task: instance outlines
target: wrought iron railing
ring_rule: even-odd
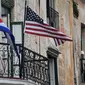
[[[11,77],[11,78],[16,76],[16,74],[17,74],[15,66],[19,67],[19,60],[15,53],[11,48],[9,44],[4,43],[0,43],[0,77]],[[21,69],[17,68],[18,72],[18,75],[19,75],[19,71]],[[20,77],[18,76],[17,75],[18,79]]]
[[[35,81],[39,83],[41,83],[41,85],[49,85],[49,64],[47,63],[49,63],[47,58],[44,57],[39,54],[27,49],[28,48],[24,48],[24,71],[25,75],[24,73],[24,78],[27,78]]]
[[[45,57],[44,57],[41,55],[31,50],[21,46],[22,45],[17,45],[18,51],[20,55],[20,59],[16,56],[15,52],[11,49],[9,44],[0,43],[0,77],[16,78],[27,79],[27,80],[29,79],[33,81],[38,85],[50,85],[49,82],[49,60]],[[23,56],[22,55],[23,52]],[[23,48],[23,51],[22,50]]]

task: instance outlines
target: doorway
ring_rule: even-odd
[[[49,47],[48,46],[47,54],[49,61],[49,69],[50,73],[49,71],[50,75],[50,85],[58,85],[58,75],[57,62],[58,55],[61,53],[56,49]]]

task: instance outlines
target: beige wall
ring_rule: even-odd
[[[79,13],[79,17],[78,19],[74,18],[73,17],[73,11],[72,4],[72,0],[55,0],[55,8],[57,12],[58,10],[59,14],[59,29],[63,32],[70,36],[71,38],[72,36],[73,42],[65,42],[63,45],[59,46],[56,47],[53,39],[51,38],[41,37],[33,35],[27,34],[25,34],[25,47],[26,47],[33,50],[34,51],[35,51],[45,56],[47,56],[46,53],[48,46],[50,46],[54,48],[58,48],[61,53],[58,58],[58,65],[59,85],[74,85],[74,65],[75,67],[75,72],[77,81],[77,85],[79,85],[79,72],[80,68],[79,65],[79,61],[81,49],[80,50],[81,46],[81,22],[85,24],[85,4],[81,3],[81,1],[79,0],[77,0],[78,4]],[[39,0],[27,0],[28,2],[27,4],[38,14],[46,21],[47,21],[46,12],[46,0],[40,0],[40,8],[39,5]],[[12,10],[12,20],[15,21],[24,21],[24,10],[25,0],[14,0],[15,5],[13,9]],[[1,8],[0,10],[1,12]],[[73,59],[74,57],[74,61]]]
[[[28,47],[29,49],[33,49],[32,50],[37,52],[45,56],[46,56],[46,52],[49,45],[50,46],[54,48],[58,48],[61,53],[59,57],[58,58],[58,65],[59,81],[59,85],[74,85],[74,72],[73,67],[74,69],[73,62],[73,53],[72,42],[65,42],[63,45],[59,46],[56,47],[53,39],[44,37],[34,36],[36,35],[25,34],[25,47]],[[71,0],[56,0],[55,5],[56,12],[57,10],[59,13],[59,27],[60,27],[59,29],[68,35],[72,37],[74,36],[72,36],[73,28],[73,17],[72,8],[72,4]],[[40,0],[40,9],[39,7],[38,0],[28,0],[28,2],[29,6],[41,16],[45,21],[47,20],[46,15],[46,0]],[[19,0],[15,0],[16,5],[15,6],[13,11],[14,15],[14,21],[21,21],[25,20],[23,18],[24,14],[23,9],[24,11],[24,1]],[[18,8],[20,9],[17,9]]]
[[[12,17],[11,15],[12,19],[13,22],[18,21],[24,21],[24,14],[25,4],[25,0],[14,0],[14,8],[12,8],[11,12],[12,11],[11,13]]]
[[[84,20],[85,14],[85,4],[80,1],[82,0],[77,0],[79,13],[79,18],[77,19],[74,18],[74,51],[75,65],[75,72],[76,70],[75,74],[76,72],[77,85],[80,85],[81,84],[80,79],[81,79],[80,76],[80,61],[79,60],[81,56],[81,23],[85,24],[85,18]],[[84,45],[83,44],[83,46],[84,46]]]
[[[72,42],[65,42],[64,45],[60,46],[59,47],[61,53],[62,53],[59,57],[59,67],[58,65],[59,69],[59,76],[60,74],[59,79],[59,85],[74,85],[74,73],[73,58],[73,53],[72,46]],[[60,27],[61,32],[62,31],[71,37],[72,37],[73,25],[73,17],[72,13],[73,15],[72,4],[71,0],[58,0],[59,2],[59,6],[58,4],[59,8],[59,17],[60,15],[59,19],[60,23],[59,21],[60,25],[59,23]]]

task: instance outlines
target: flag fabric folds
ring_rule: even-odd
[[[50,24],[45,24],[42,18],[39,17],[31,8],[27,6],[26,10],[26,14],[25,18],[26,16],[25,25],[25,33],[30,34],[39,35],[40,36],[49,37],[53,38],[56,43],[56,45],[58,45],[62,44],[66,41],[72,41],[72,39],[62,32],[61,32],[55,28],[49,25]]]
[[[15,39],[12,33],[9,29],[3,22],[1,18],[0,19],[0,31],[4,32],[4,33],[8,40],[8,42],[12,48],[13,49],[14,49],[18,57],[19,57],[19,56],[16,45],[15,44]]]

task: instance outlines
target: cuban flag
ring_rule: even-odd
[[[3,22],[1,18],[0,19],[0,31],[4,32],[4,33],[8,40],[8,42],[10,45],[12,49],[14,49],[19,59],[19,54],[17,48],[15,44],[15,39],[12,33],[9,29]]]

